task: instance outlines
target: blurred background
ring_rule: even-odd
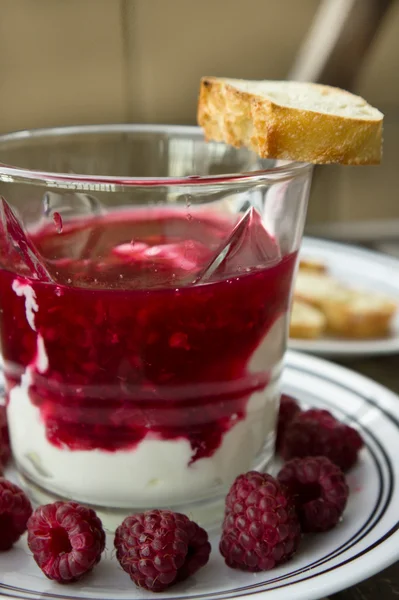
[[[315,174],[306,233],[359,242],[377,241],[384,249],[398,254],[396,243],[399,238],[398,163],[399,149],[399,0],[218,0],[0,0],[0,132],[36,127],[90,123],[129,122],[195,124],[199,80],[202,74],[259,79],[309,78],[344,86],[362,95],[386,114],[384,159],[382,167],[318,167]],[[313,64],[321,57],[326,65]]]

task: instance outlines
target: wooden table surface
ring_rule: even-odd
[[[399,562],[398,562],[375,576],[348,589],[328,597],[328,600],[398,600],[399,596]],[[399,394],[399,355],[397,356],[382,357],[376,358],[358,359],[348,362],[339,362],[344,366],[375,380],[395,392]]]

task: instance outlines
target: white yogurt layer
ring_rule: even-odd
[[[35,323],[35,314],[38,310],[38,305],[36,301],[36,295],[33,289],[30,284],[24,282],[18,279],[15,279],[12,284],[12,288],[18,297],[25,297],[25,312],[27,321],[32,330],[36,330]]]
[[[199,459],[191,465],[192,449],[188,439],[169,440],[155,439],[150,435],[143,439],[134,449],[111,452],[100,450],[79,451],[55,446],[47,440],[39,409],[30,402],[27,387],[18,386],[11,391],[8,409],[8,417],[14,456],[19,464],[36,483],[59,494],[82,501],[112,507],[147,506],[165,504],[179,504],[211,494],[214,487],[230,484],[236,475],[250,469],[267,436],[274,430],[275,410],[275,394],[271,389],[254,395],[249,402],[246,418],[240,421],[225,434],[219,448],[209,457]]]
[[[101,450],[74,451],[52,445],[47,439],[39,408],[33,405],[29,398],[29,367],[19,386],[14,387],[9,395],[8,416],[13,452],[18,464],[35,483],[52,492],[80,501],[103,506],[124,508],[177,505],[217,494],[221,486],[228,486],[237,475],[253,468],[255,459],[268,439],[272,441],[276,416],[276,397],[279,391],[276,383],[270,384],[266,390],[253,394],[247,405],[246,417],[237,423],[225,434],[219,447],[210,457],[202,458],[190,464],[193,452],[188,439],[163,440],[154,438],[151,433],[132,449],[109,452]],[[277,373],[282,355],[281,339],[284,334],[286,317],[281,317],[273,326],[254,354],[251,369],[271,369]],[[38,339],[38,350],[34,366],[43,373],[48,364],[43,341]]]

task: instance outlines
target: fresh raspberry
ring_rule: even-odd
[[[100,520],[94,511],[84,507],[74,502],[54,502],[56,503],[41,506],[35,510],[28,522],[28,545],[38,566],[49,579],[62,583],[68,583],[79,580],[99,562],[105,546],[105,534]]]
[[[344,475],[338,466],[325,457],[295,458],[285,464],[278,475],[278,480],[288,488],[295,501],[301,526],[303,532],[322,532],[333,528],[338,522],[345,508],[349,493],[349,489]]]
[[[317,456],[324,456],[328,458],[344,471],[352,467],[357,460],[358,454],[363,445],[362,439],[357,431],[351,427],[338,421],[327,410],[311,409],[296,415],[287,428],[285,433],[281,451],[282,456],[286,461],[296,457]]]
[[[31,504],[25,493],[17,486],[4,478],[0,478],[0,551],[5,551],[11,548],[12,546],[26,530],[28,520],[32,512]]]
[[[167,510],[150,510],[143,513],[130,516],[126,518],[116,531],[114,544],[117,551],[117,559],[124,570],[128,573],[135,584],[153,592],[161,592],[178,582],[184,580],[197,571],[207,563],[211,552],[211,548],[206,531],[190,520],[187,516]]]
[[[289,559],[297,550],[300,539],[300,527],[293,500],[288,491],[279,482],[269,475],[252,471],[238,477],[233,484],[226,498],[226,513],[223,525],[223,530],[220,546],[220,551],[229,567],[253,572],[269,570]]]
[[[281,449],[286,429],[289,424],[297,414],[301,412],[300,406],[296,400],[292,397],[283,393],[280,400],[280,406],[279,408],[278,421],[276,443],[276,450],[280,451]]]

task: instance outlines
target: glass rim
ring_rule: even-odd
[[[42,183],[47,186],[62,188],[85,189],[97,189],[107,191],[113,191],[119,188],[132,187],[187,186],[211,185],[228,183],[275,182],[293,178],[312,170],[312,164],[287,160],[287,164],[281,165],[267,169],[224,174],[209,175],[167,176],[158,177],[152,176],[114,176],[95,174],[91,175],[72,173],[61,173],[24,168],[0,162],[0,182]],[[128,124],[104,124],[102,125],[85,125],[54,127],[22,130],[0,135],[0,147],[10,142],[70,135],[89,134],[130,133],[185,134],[194,138],[204,139],[201,128],[196,126],[182,125]]]

